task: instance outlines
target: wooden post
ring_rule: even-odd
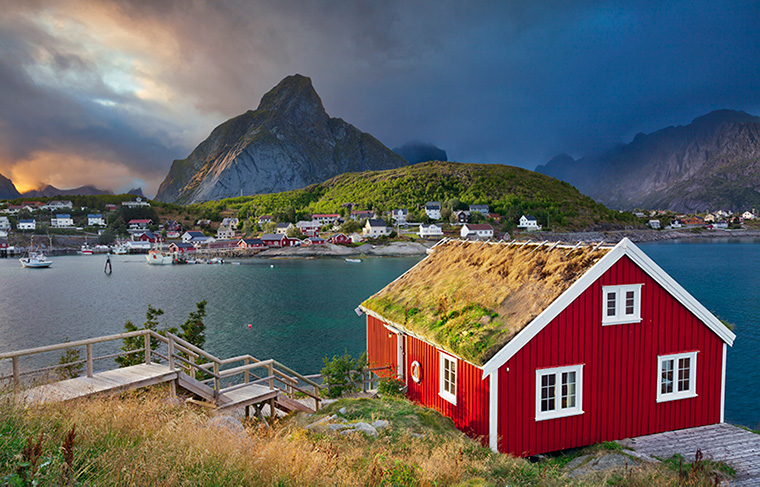
[[[270,398],[269,400],[270,412],[270,416],[269,421],[270,419],[270,424],[274,424],[274,419],[276,418],[275,409],[275,398]]]
[[[145,364],[151,365],[151,353],[150,338],[151,338],[149,333],[145,333],[144,335],[145,357]]]
[[[270,389],[274,389],[274,378],[273,380],[274,370],[273,364],[274,363],[270,362],[267,368],[269,376],[269,385]]]
[[[19,361],[19,357],[15,355],[12,359],[12,364],[13,382],[14,392],[18,393],[20,389],[20,382]]]
[[[250,373],[249,369],[246,369],[244,373],[244,383],[249,383],[250,375]],[[244,361],[244,365],[247,366],[248,366],[250,362],[248,358],[245,358]],[[247,412],[248,414],[248,410],[246,410]]]
[[[174,342],[173,338],[169,337],[168,346],[168,358],[170,370],[174,371],[175,369],[174,354]],[[149,352],[146,351],[146,357]],[[148,336],[147,334],[146,337]]]
[[[319,409],[320,402],[319,395],[319,390],[317,386],[312,386],[313,391],[315,396],[316,396],[315,401],[315,411],[318,411]]]
[[[219,374],[219,366],[218,362],[213,362],[213,373],[215,374],[214,379],[214,398],[217,399],[219,394],[220,388],[220,381],[218,376]]]
[[[93,360],[92,343],[87,343],[86,346],[86,373],[88,378],[93,378]]]

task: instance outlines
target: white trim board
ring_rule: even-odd
[[[624,238],[592,267],[546,308],[488,361],[482,368],[484,378],[492,373],[509,360],[553,320],[590,286],[624,256],[628,257],[670,294],[690,311],[728,345],[732,346],[735,336],[730,330],[663,270],[649,257],[627,238]]]

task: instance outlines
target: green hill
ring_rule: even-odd
[[[239,218],[250,218],[270,214],[292,221],[312,213],[345,213],[350,202],[354,209],[373,209],[379,212],[402,208],[409,209],[415,221],[425,213],[421,210],[427,201],[439,201],[450,209],[466,209],[469,204],[489,204],[491,212],[501,214],[507,227],[514,226],[522,214],[534,214],[541,224],[555,230],[577,230],[629,223],[633,220],[630,215],[613,211],[585,196],[569,184],[526,169],[496,164],[476,164],[433,161],[395,169],[342,174],[324,182],[293,191],[235,198],[201,204],[201,209],[214,211],[237,210]]]

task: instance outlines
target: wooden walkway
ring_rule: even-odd
[[[706,458],[724,462],[732,466],[737,474],[730,486],[760,486],[760,435],[726,423],[667,432],[623,440],[617,442],[634,449],[637,452],[661,459],[669,458],[678,453],[684,457],[684,461],[693,462],[698,448]]]

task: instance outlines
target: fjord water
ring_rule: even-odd
[[[207,351],[224,358],[249,353],[261,359],[274,358],[300,372],[317,373],[324,357],[348,352],[356,356],[366,349],[365,319],[353,313],[359,303],[413,266],[420,258],[369,258],[360,263],[348,263],[341,259],[252,259],[237,265],[148,266],[143,256],[112,256],[114,271],[110,277],[103,273],[104,256],[57,256],[51,269],[36,270],[22,269],[17,259],[0,259],[0,352],[61,342],[66,336],[73,340],[122,332],[125,319],[141,325],[148,303],[165,311],[159,322],[179,326],[199,300],[207,299]],[[760,363],[757,352],[760,348],[760,258],[760,241],[740,240],[674,242],[645,244],[640,247],[702,303],[721,318],[735,324],[737,337],[734,347],[729,349],[727,371],[726,420],[755,428],[760,422]],[[7,372],[7,364],[0,364],[0,372]]]

